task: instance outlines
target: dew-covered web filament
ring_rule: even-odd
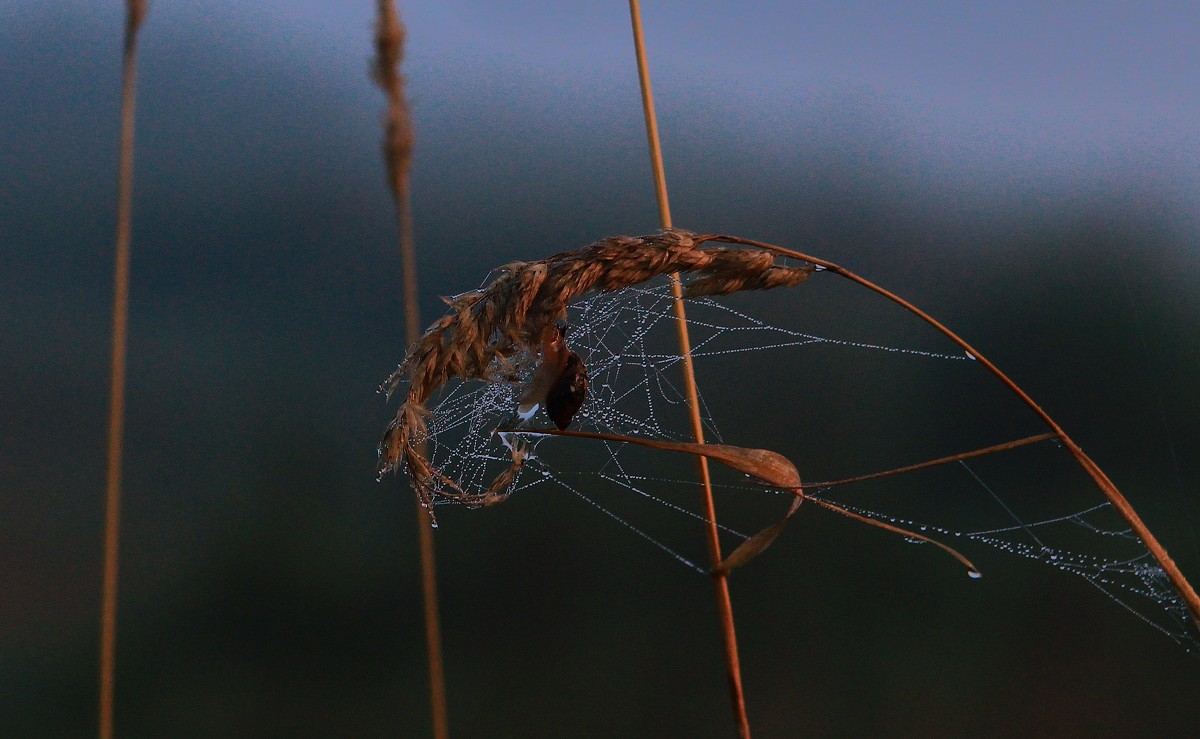
[[[1005,510],[1016,521],[1015,525],[979,530],[958,530],[882,513],[839,501],[838,504],[860,515],[913,529],[948,540],[955,539],[980,543],[1000,552],[1039,562],[1079,577],[1137,618],[1192,653],[1200,652],[1200,645],[1185,604],[1171,585],[1163,570],[1128,529],[1115,530],[1093,523],[1091,519],[1117,520],[1110,503],[1104,502],[1079,511],[1044,519],[1027,521],[1017,517],[1007,505]],[[1046,545],[1044,538],[1058,535],[1065,529],[1082,530],[1125,542],[1126,556],[1090,554]],[[980,482],[990,495],[996,495]],[[908,540],[915,545],[924,542]]]
[[[516,408],[537,367],[537,354],[519,353],[492,362],[487,381],[451,379],[428,401],[424,433],[436,503],[454,502],[466,495],[482,501],[494,494],[519,497],[569,492],[691,571],[708,574],[710,568],[697,564],[706,517],[697,511],[696,485],[687,455],[654,454],[627,443],[553,437],[538,432],[554,426],[540,406],[519,417]],[[856,483],[830,488],[804,486],[805,496],[857,516],[913,532],[942,544],[971,545],[1043,563],[1082,579],[1146,623],[1192,652],[1200,645],[1186,607],[1164,571],[1108,502],[1058,502],[1056,484],[1034,471],[1018,491],[1006,482],[1010,477],[964,459],[1020,446],[1043,448],[1063,465],[1071,462],[1053,432],[946,457],[968,474],[923,491],[926,500],[952,500],[954,505],[919,507],[911,516],[889,491],[892,481],[872,480],[870,494],[880,496],[880,506],[863,504]],[[701,370],[722,378],[723,365],[737,363],[756,371],[755,378],[700,384],[701,418],[709,443],[767,447],[787,443],[789,455],[818,447],[825,458],[839,455],[826,436],[805,437],[807,428],[839,429],[839,420],[816,427],[805,418],[789,427],[786,438],[754,436],[759,417],[808,413],[803,393],[759,387],[767,381],[784,387],[794,374],[807,380],[812,369],[833,354],[839,363],[829,382],[876,379],[881,372],[903,378],[931,372],[951,383],[963,383],[963,373],[985,374],[972,353],[929,341],[882,343],[872,334],[852,334],[845,328],[815,331],[793,325],[793,317],[757,313],[742,302],[704,296],[687,301],[692,356]],[[681,355],[675,350],[671,292],[662,278],[607,292],[591,293],[573,301],[563,316],[568,347],[586,366],[590,385],[570,428],[631,438],[683,443],[690,440],[683,409],[687,401],[680,382]],[[781,491],[757,484],[717,482],[718,495],[757,515],[727,518],[717,526],[737,546],[762,525],[763,517],[778,517]],[[731,397],[746,394],[768,405],[743,409],[743,419],[719,424],[730,415]],[[902,429],[922,423],[911,403],[895,412]],[[983,526],[960,516],[963,504],[989,521]],[[996,564],[976,549],[970,556],[986,571]],[[502,492],[491,489],[507,469],[512,472]],[[670,519],[648,514],[645,505],[669,513]],[[914,471],[936,455],[914,458]],[[867,480],[878,476],[866,474],[840,482]],[[688,535],[694,537],[696,555],[687,547]],[[960,503],[971,490],[975,503]],[[821,393],[821,384],[803,391]]]

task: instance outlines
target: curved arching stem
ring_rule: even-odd
[[[711,241],[750,246],[814,264],[864,287],[894,302],[935,328],[981,364],[1027,405],[1050,429],[1101,491],[1122,518],[1126,521],[1167,575],[1173,586],[1185,602],[1196,625],[1200,629],[1200,597],[1167,552],[1116,486],[1100,468],[1069,436],[1055,420],[1021,388],[994,364],[963,339],[931,316],[897,295],[835,263],[771,244],[729,235],[704,235],[696,237],[697,243]]]

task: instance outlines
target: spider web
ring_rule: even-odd
[[[846,464],[869,464],[874,457],[892,459],[852,473],[876,471],[945,454],[912,451],[913,406],[931,395],[919,391],[890,416],[871,403],[898,395],[889,385],[871,394],[856,383],[864,377],[882,375],[914,387],[913,377],[927,376],[926,387],[986,387],[1003,396],[977,362],[938,337],[897,330],[888,320],[879,319],[875,334],[899,335],[904,344],[882,342],[829,320],[830,311],[805,311],[795,291],[782,291],[782,301],[749,295],[691,299],[686,304],[693,359],[700,379],[702,420],[707,441],[773,449],[786,455],[802,470],[829,462],[831,455],[814,456],[795,441],[797,427],[821,437],[847,438]],[[1018,450],[866,483],[808,490],[811,496],[866,517],[904,528],[966,550],[985,568],[996,560],[988,551],[1037,562],[1082,579],[1136,618],[1196,655],[1200,644],[1186,607],[1163,571],[1125,523],[1079,473],[1054,441]],[[590,296],[570,306],[566,341],[587,366],[591,389],[571,425],[574,429],[680,442],[691,442],[669,283],[657,279],[634,288]],[[509,491],[515,496],[567,492],[648,545],[698,573],[705,573],[701,514],[690,507],[700,500],[691,457],[648,450],[632,444],[545,436],[536,430],[552,426],[541,409],[519,434],[529,452]],[[536,365],[536,356],[517,357],[504,380],[488,383],[451,380],[429,403],[427,442],[430,462],[468,493],[482,493],[511,462],[511,437],[495,430],[515,426],[517,402]],[[776,518],[792,495],[715,469],[721,534],[726,552]],[[853,379],[854,392],[875,418],[849,430],[833,431],[859,414],[836,409],[848,403],[842,395],[832,401],[817,389],[772,393],[778,367],[802,369],[816,388]],[[962,409],[951,406],[916,425],[947,426],[958,438],[963,428],[987,428],[977,420],[945,422]],[[836,337],[795,326],[796,319],[835,325]],[[986,390],[972,389],[970,397],[984,397],[982,417],[998,418]],[[823,408],[837,419],[824,425],[807,417]],[[872,431],[894,418],[903,432]],[[738,429],[736,438],[725,438],[721,425]],[[950,452],[987,446],[983,442]]]

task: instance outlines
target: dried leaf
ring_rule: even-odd
[[[730,553],[712,572],[719,574],[726,574],[733,569],[744,565],[767,549],[781,533],[792,516],[798,509],[804,497],[798,494],[794,499],[788,511],[783,518],[747,539]]]
[[[539,429],[535,433],[629,443],[660,450],[699,455],[711,458],[735,470],[755,477],[770,486],[786,489],[800,488],[801,483],[800,476],[796,468],[785,456],[769,450],[728,445],[674,442],[604,433],[547,429]],[[504,431],[521,431],[516,429],[500,429]]]

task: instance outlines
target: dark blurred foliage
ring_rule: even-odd
[[[118,663],[118,733],[136,736],[424,736],[428,730],[413,502],[401,479],[373,480],[374,444],[390,412],[373,390],[404,355],[394,224],[378,154],[381,103],[363,74],[326,77],[256,48],[217,20],[201,39],[166,21],[144,33],[139,109],[126,482]],[[1200,300],[1196,202],[1176,177],[1147,165],[1098,163],[1073,180],[945,170],[935,155],[908,146],[904,123],[862,91],[846,90],[792,104],[765,123],[730,121],[731,111],[696,113],[697,85],[662,83],[662,119],[677,225],[772,240],[838,261],[906,296],[962,333],[1037,397],[1120,484],[1192,578],[1200,578],[1196,525],[1200,451]],[[1182,735],[1197,724],[1200,664],[1101,595],[1048,568],[974,551],[988,577],[976,584],[938,557],[835,517],[806,511],[769,553],[732,579],[751,716],[757,735]],[[49,13],[1,30],[0,188],[0,389],[0,736],[77,736],[93,732],[116,141],[117,31]],[[437,536],[452,729],[459,736],[726,736],[730,725],[709,584],[571,497],[521,496],[489,511],[442,510]],[[538,92],[483,62],[474,67],[413,69],[418,135],[414,204],[425,317],[441,312],[436,297],[478,286],[492,266],[656,226],[634,82],[567,77]],[[921,451],[897,427],[929,425],[933,446],[951,452],[1037,430],[1028,418],[981,393],[975,421],[959,426],[927,417],[927,408],[958,391],[955,380],[864,360],[861,377],[795,366],[769,367],[760,392],[708,393],[760,412],[725,438],[785,442],[809,479],[912,461]],[[833,336],[857,331],[871,297],[852,291],[829,296],[818,321]],[[855,393],[861,379],[891,372],[888,408]]]

